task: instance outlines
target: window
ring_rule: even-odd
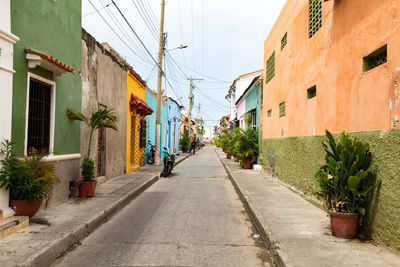
[[[35,79],[30,79],[29,88],[29,103],[28,120],[27,143],[27,153],[28,155],[36,153],[44,154],[48,154],[50,151],[50,135],[51,113],[51,105],[52,91],[50,85]]]
[[[254,129],[255,130],[257,130],[257,122],[256,113],[256,109],[252,110],[250,112],[251,119],[251,123],[250,127]]]
[[[307,92],[307,99],[311,99],[315,97],[316,97],[316,85],[314,85],[314,86],[308,89]]]
[[[286,114],[285,106],[285,102],[283,102],[279,104],[279,116],[280,118],[285,116]]]
[[[322,24],[322,1],[320,0],[309,0],[309,38],[313,37],[314,34],[321,28]]]
[[[267,111],[267,117],[271,117],[272,113],[272,109],[271,109]]]
[[[285,46],[286,46],[287,42],[287,32],[286,32],[281,40],[281,49],[282,51]]]
[[[267,61],[266,66],[266,83],[268,83],[275,75],[275,50]]]
[[[384,46],[375,51],[369,55],[363,58],[363,71],[366,72],[383,64],[387,62],[387,45],[384,45]]]

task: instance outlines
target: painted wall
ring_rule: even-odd
[[[395,103],[396,88],[398,75],[395,68],[400,65],[400,28],[398,23],[400,16],[400,2],[396,0],[372,0],[332,1],[322,2],[322,26],[312,38],[308,38],[308,1],[288,0],[264,45],[264,64],[275,50],[275,75],[269,83],[264,82],[262,112],[262,160],[266,166],[271,168],[279,179],[305,192],[305,197],[314,201],[313,195],[318,189],[314,179],[315,172],[324,162],[324,152],[321,145],[325,128],[335,133],[345,131],[365,142],[369,143],[376,162],[377,176],[383,183],[374,194],[366,219],[366,226],[364,230],[376,242],[386,246],[395,251],[400,252],[400,218],[398,177],[400,172],[398,156],[400,152],[397,144],[400,137],[400,130],[390,130],[399,110]],[[363,58],[387,43],[388,62],[367,72],[363,72]],[[279,103],[286,101],[286,116],[279,118]],[[307,90],[316,84],[316,97],[307,100]],[[281,39],[287,31],[287,44],[281,51]],[[272,116],[268,117],[266,112],[272,108]]]
[[[146,116],[146,122],[147,120],[146,128],[147,126],[146,133],[146,138],[145,161],[147,161],[147,156],[149,152],[150,154],[150,145],[148,145],[149,140],[152,145],[155,145],[155,141],[156,121],[156,93],[152,90],[150,88],[146,88],[146,104],[150,106],[152,108],[154,112],[150,115]]]
[[[162,159],[166,154],[166,152],[163,148],[167,146],[168,126],[168,122],[167,103],[167,99],[164,95],[162,98],[161,105],[161,117],[160,136],[160,155]]]
[[[256,118],[257,132],[259,147],[259,151],[261,151],[261,129],[260,125],[261,115],[261,83],[257,82],[256,86],[252,88],[252,89],[248,94],[245,103],[246,103],[245,110],[246,114],[255,108],[256,110]]]
[[[0,76],[0,83],[2,87],[0,91],[0,112],[1,116],[0,127],[0,143],[5,139],[11,140],[12,106],[12,86],[14,69],[13,71],[13,46],[19,39],[18,37],[11,33],[10,0],[5,0],[0,2]],[[9,191],[4,188],[0,188],[0,219],[11,216],[15,213],[9,207]]]
[[[78,124],[70,122],[66,115],[67,108],[71,107],[80,112],[81,107],[81,80],[77,73],[81,68],[81,0],[75,1],[11,1],[11,28],[13,33],[20,37],[20,41],[14,46],[14,64],[16,72],[13,81],[13,95],[18,96],[13,98],[12,140],[19,155],[22,156],[24,152],[26,99],[27,93],[27,73],[30,72],[49,79],[53,80],[51,73],[38,67],[29,70],[25,56],[24,48],[32,48],[44,53],[49,54],[76,70],[75,74],[69,73],[55,80],[56,84],[56,90],[54,148],[54,155],[80,153],[80,128]]]
[[[237,110],[237,115],[239,122],[239,127],[243,129],[245,129],[246,125],[245,123],[246,111],[245,106],[246,108],[246,98],[241,98],[239,102],[236,104]]]
[[[400,254],[400,205],[400,186],[398,180],[400,173],[400,166],[399,162],[400,148],[397,144],[400,139],[400,130],[390,130],[388,131],[373,131],[352,133],[351,135],[366,143],[370,143],[370,148],[373,154],[373,158],[376,163],[376,174],[379,179],[382,179],[382,183],[374,193],[367,214],[365,218],[366,226],[363,231],[376,242],[383,245]],[[317,169],[324,164],[324,158],[325,154],[321,144],[325,136],[308,136],[306,137],[297,137],[264,139],[262,142],[262,160],[265,166],[272,168],[272,169],[279,179],[295,187],[305,193],[305,198],[322,205],[322,202],[315,199],[314,193],[320,190],[315,180],[314,175]],[[335,134],[335,139],[339,136]]]
[[[60,178],[60,182],[55,188],[50,202],[50,206],[67,200],[69,195],[69,182],[75,180],[79,177],[80,138],[80,127],[78,123],[70,122],[66,115],[67,108],[71,107],[77,111],[81,111],[81,97],[82,83],[77,71],[82,69],[81,20],[81,1],[11,1],[11,31],[20,37],[20,41],[14,46],[14,65],[16,72],[13,78],[13,96],[12,105],[12,140],[15,144],[16,151],[19,156],[23,156],[24,152],[28,79],[29,72],[56,83],[54,127],[54,159],[56,166],[56,173]],[[29,70],[24,48],[31,48],[50,55],[76,70],[74,74],[68,73],[59,78],[53,79],[52,73],[39,67]]]
[[[127,74],[127,105],[128,109],[127,113],[127,123],[126,160],[126,170],[129,172],[137,170],[138,167],[144,164],[144,158],[145,148],[140,148],[140,121],[146,117],[136,112],[135,108],[130,107],[129,102],[132,94],[146,102],[146,85],[136,73],[130,70]],[[134,124],[133,128],[131,124],[133,116],[135,125]]]
[[[118,132],[111,129],[106,129],[105,152],[105,178],[108,179],[117,176],[122,175],[124,172],[126,157],[125,153],[126,149],[126,124],[127,104],[121,100],[126,98],[126,90],[127,86],[126,75],[126,66],[121,63],[112,55],[88,33],[82,28],[82,77],[83,81],[82,88],[82,113],[89,117],[91,113],[96,111],[103,106],[113,110],[118,118],[117,124]],[[89,131],[87,126],[81,123],[81,154],[86,157],[89,137]],[[97,164],[98,145],[98,131],[94,131],[91,149],[91,156]]]
[[[400,2],[396,0],[372,0],[332,1],[322,2],[322,26],[312,38],[308,38],[308,1],[288,0],[264,44],[264,64],[275,50],[275,75],[270,82],[264,84],[264,113],[272,108],[272,116],[263,118],[263,137],[302,136],[323,134],[326,128],[334,132],[340,132],[344,130],[348,132],[391,129],[391,119],[400,112],[400,108],[394,104],[395,78],[399,76],[395,69],[400,65],[400,29],[397,24],[400,17]],[[363,68],[363,57],[367,56],[387,43],[388,62],[364,73]],[[307,89],[316,85],[317,97],[307,100]],[[286,116],[279,119],[279,103],[286,101]],[[287,44],[281,51],[281,39],[287,31]],[[390,109],[390,99],[392,99],[393,110]]]
[[[172,98],[168,98],[167,101],[167,108],[168,126],[169,134],[167,147],[169,148],[171,152],[175,153],[179,151],[179,145],[180,127],[182,123],[181,119],[181,110],[182,110],[180,106],[176,101],[171,99]]]

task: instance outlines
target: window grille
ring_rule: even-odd
[[[363,68],[364,72],[368,71],[381,65],[387,62],[387,45],[385,45],[372,53],[369,55],[363,58]]]
[[[257,120],[256,115],[256,111],[255,109],[250,112],[251,118],[251,125],[250,125],[255,131],[257,128]]]
[[[320,0],[309,0],[309,38],[311,38],[322,26],[322,1]]]
[[[271,109],[267,111],[267,117],[271,117],[272,113],[272,109]]]
[[[315,97],[316,97],[316,85],[314,85],[314,86],[308,89],[307,92],[307,99],[311,99]]]
[[[285,106],[285,102],[283,102],[279,104],[279,117],[284,117],[286,114]]]
[[[267,61],[266,66],[266,83],[268,83],[275,75],[275,50]]]
[[[286,46],[287,42],[287,31],[281,40],[281,49],[282,51],[285,46]]]
[[[33,79],[31,79],[29,89],[29,104],[28,121],[28,125],[27,148],[28,154],[32,154],[36,153],[45,154],[49,153],[50,133],[50,122],[51,100],[51,86],[49,85]]]
[[[140,121],[140,140],[139,147],[141,148],[145,148],[146,144],[146,126],[147,122],[145,118]]]

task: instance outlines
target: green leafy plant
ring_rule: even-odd
[[[83,180],[89,182],[94,181],[95,176],[94,171],[95,173],[95,163],[93,159],[86,157],[85,157],[82,162],[81,167],[81,175]]]
[[[349,213],[353,213],[357,212],[364,216],[365,212],[365,206],[368,201],[368,195],[377,185],[381,183],[381,180],[375,181],[375,176],[372,171],[373,165],[372,155],[368,144],[364,144],[355,138],[353,139],[347,134],[343,132],[336,142],[330,132],[326,130],[327,143],[323,142],[323,146],[326,153],[325,159],[326,163],[316,172],[315,177],[319,184],[322,190],[316,194],[325,199],[327,208],[338,212]]]
[[[189,149],[190,147],[190,138],[188,136],[184,136],[180,139],[180,143],[181,149]]]
[[[90,119],[88,118],[80,112],[76,112],[70,107],[67,111],[67,117],[71,120],[80,121],[85,123],[89,129],[89,139],[87,157],[90,157],[90,151],[93,133],[100,128],[110,128],[117,131],[116,123],[118,119],[112,109],[102,108],[95,112],[91,113]]]
[[[239,130],[240,134],[238,134],[237,143],[237,153],[239,157],[243,159],[256,157],[258,153],[258,142],[257,135],[256,131],[252,128],[248,128],[245,130],[239,128]]]
[[[12,149],[12,143],[8,140],[4,140],[1,145],[2,145],[0,152],[3,156],[1,163],[2,166],[0,170],[0,187],[5,187],[6,190],[10,190],[10,195],[13,200],[24,200],[31,201],[43,199],[44,198],[47,200],[55,184],[59,182],[59,178],[55,174],[55,168],[54,163],[45,161],[42,156],[34,155],[23,160],[17,158]]]

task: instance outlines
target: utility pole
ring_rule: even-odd
[[[189,130],[188,128],[188,133],[189,139],[191,136],[191,117],[192,107],[192,103],[193,95],[192,97],[193,85],[193,81],[196,80],[204,80],[202,79],[195,79],[190,76],[191,77],[187,80],[190,80],[190,84],[189,97],[189,113],[188,124]]]
[[[155,160],[154,165],[160,165],[160,133],[161,113],[161,102],[162,92],[161,88],[162,84],[162,77],[163,73],[162,68],[162,64],[164,49],[164,16],[165,4],[165,0],[161,0],[161,7],[160,30],[159,43],[158,66],[158,73],[157,94],[156,117],[155,150]]]

